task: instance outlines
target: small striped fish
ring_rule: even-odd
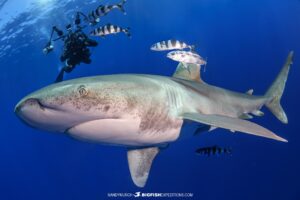
[[[208,63],[201,57],[201,56],[194,52],[188,51],[172,51],[167,54],[167,57],[175,61],[182,62],[180,63],[187,64],[205,65]]]
[[[153,45],[152,45],[150,49],[154,51],[160,51],[177,50],[181,50],[189,48],[190,50],[194,50],[194,46],[190,45],[187,44],[181,41],[175,40],[166,40],[168,41],[163,41],[156,43]]]
[[[99,36],[103,37],[107,35],[121,33],[119,32],[123,32],[129,37],[131,37],[131,35],[129,31],[130,28],[123,28],[115,25],[109,24],[106,25],[95,29],[89,34],[92,36]]]
[[[231,148],[223,148],[215,145],[215,146],[200,148],[195,151],[196,153],[196,154],[200,155],[204,155],[208,156],[212,155],[229,154],[233,153],[232,152]]]
[[[122,0],[119,4],[111,5],[102,5],[98,6],[96,10],[94,10],[90,13],[88,14],[88,18],[91,24],[93,25],[97,24],[100,20],[100,17],[102,17],[108,14],[111,10],[116,9],[118,9],[125,14],[126,14],[125,10],[124,9],[124,4],[125,4],[127,0]]]

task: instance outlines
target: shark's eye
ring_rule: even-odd
[[[87,96],[88,92],[85,87],[86,86],[81,85],[80,87],[79,85],[78,91],[80,95],[80,96],[85,97],[83,96]]]

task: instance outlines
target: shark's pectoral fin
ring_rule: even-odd
[[[136,186],[140,187],[144,187],[147,181],[149,174],[149,172],[151,168],[152,162],[158,153],[160,148],[156,147],[151,147],[149,148],[129,150],[128,150],[127,154],[129,167],[132,179]]]
[[[186,113],[182,115],[183,118],[205,124],[230,130],[235,131],[237,131],[247,133],[253,135],[264,137],[284,142],[288,142],[285,139],[278,136],[272,132],[265,128],[252,122],[236,118],[218,115],[207,115],[196,113]]]

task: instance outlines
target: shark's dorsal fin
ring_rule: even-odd
[[[233,131],[237,131],[254,135],[268,138],[284,142],[288,142],[285,139],[278,136],[269,130],[259,125],[252,122],[236,118],[218,115],[208,115],[197,113],[186,113],[181,116],[185,119],[195,121],[204,124],[221,128],[227,129]]]
[[[179,63],[175,72],[173,75],[173,77],[182,79],[195,81],[199,82],[203,82],[200,75],[201,71],[201,67],[200,65],[192,64],[187,64]]]
[[[151,148],[136,149],[132,150],[128,150],[127,155],[129,167],[132,179],[136,186],[140,187],[144,187],[147,181],[149,174],[149,172],[151,168],[152,162],[158,153],[160,148],[156,147],[149,147]]]

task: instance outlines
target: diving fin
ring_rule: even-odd
[[[264,137],[284,142],[288,142],[285,139],[278,136],[272,132],[265,128],[259,125],[252,122],[236,118],[218,115],[206,115],[198,113],[186,113],[181,116],[185,119],[186,119],[209,125],[226,129],[233,131],[237,131],[247,133],[253,135]]]
[[[159,147],[148,147],[150,148],[136,149],[132,149],[134,150],[129,149],[127,153],[128,162],[131,175],[133,181],[136,186],[140,187],[144,187],[146,183],[148,178],[152,163],[159,151]]]
[[[55,83],[58,83],[63,81],[65,69],[64,66],[60,71],[55,81]]]

